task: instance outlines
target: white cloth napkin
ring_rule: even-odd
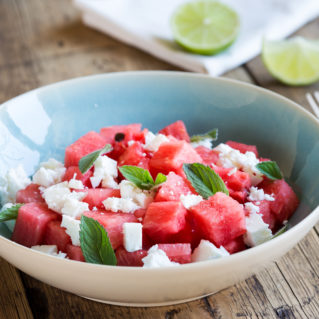
[[[82,11],[83,22],[87,25],[110,35],[122,41],[139,48],[159,58],[185,69],[217,76],[244,63],[260,53],[263,37],[270,39],[281,39],[289,35],[306,23],[319,15],[319,0],[223,0],[222,2],[234,8],[239,14],[241,22],[241,28],[239,36],[233,45],[225,51],[214,56],[203,56],[186,52],[174,42],[170,28],[170,18],[176,7],[186,0],[74,0],[74,5]]]

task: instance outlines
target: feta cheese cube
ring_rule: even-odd
[[[123,226],[124,242],[124,246],[127,252],[133,252],[142,249],[142,224],[140,223],[124,223]]]
[[[264,200],[273,201],[275,200],[274,197],[268,194],[265,194],[263,189],[259,189],[256,187],[251,187],[249,191],[250,192],[248,198],[248,200],[253,201],[260,201]]]
[[[84,189],[84,186],[81,180],[77,180],[74,176],[70,181],[69,179],[69,188],[81,190],[82,189]]]
[[[246,225],[247,231],[245,235],[244,233],[244,240],[245,244],[251,247],[253,247],[263,243],[271,239],[272,237],[272,233],[270,229],[269,230],[269,225],[265,223],[264,222],[261,215],[256,213],[251,213],[248,218],[247,216],[246,219]]]
[[[197,142],[192,142],[191,144],[193,148],[195,148],[199,146],[203,146],[209,149],[213,148],[212,147],[212,141],[214,141],[210,138],[206,138]]]
[[[118,188],[118,185],[114,179],[118,176],[117,163],[116,161],[104,155],[105,156],[99,156],[97,160],[95,161],[94,166],[94,173],[93,177],[90,178],[93,188],[97,188],[102,181],[102,187],[108,188]]]
[[[50,255],[55,256],[61,258],[66,258],[66,254],[62,252],[58,252],[57,246],[55,245],[34,245],[36,246],[32,246],[31,249],[44,253]]]
[[[110,210],[114,212],[116,212],[120,211],[126,213],[133,213],[133,212],[141,207],[135,204],[132,199],[128,198],[122,198],[110,197],[108,198],[102,202],[106,210]]]
[[[139,188],[133,183],[129,181],[125,180],[123,180],[119,185],[120,189],[121,197],[126,199],[130,199],[137,205],[141,208],[146,208],[152,201],[154,196],[154,192],[152,191],[143,190]]]
[[[2,200],[1,199],[2,204],[4,204],[8,202],[15,203],[16,198],[16,194],[19,190],[23,189],[31,183],[31,181],[27,176],[22,166],[20,164],[18,167],[9,169],[5,176],[1,179],[0,184],[0,193]]]
[[[208,260],[215,259],[228,256],[230,255],[228,251],[222,246],[219,247],[221,248],[217,248],[214,244],[207,240],[202,239],[200,243],[197,248],[194,249],[192,256],[192,262],[196,262]]]
[[[76,199],[69,196],[64,202],[63,208],[61,209],[61,213],[65,215],[67,215],[74,218],[79,217],[86,211],[89,211],[89,207],[88,203],[82,202]]]
[[[170,261],[170,260],[164,251],[160,249],[158,249],[158,245],[157,244],[153,246],[148,250],[148,255],[142,259],[143,263],[143,268],[151,268],[168,267],[180,265],[179,263],[174,262]]]
[[[190,209],[189,208],[198,204],[203,200],[202,196],[193,194],[190,194],[186,195],[182,195],[181,194],[180,199],[183,205],[186,209]]]
[[[145,143],[144,148],[149,151],[156,152],[159,148],[161,144],[169,141],[169,140],[166,136],[162,134],[158,134],[156,135],[149,131],[145,136]]]
[[[62,218],[61,227],[65,227],[66,228],[66,232],[71,238],[72,244],[76,246],[80,246],[80,220],[75,219],[67,215],[62,215]]]
[[[254,213],[259,213],[260,209],[258,206],[253,204],[253,203],[248,202],[244,204],[245,209],[251,213],[251,214]]]
[[[42,196],[47,204],[49,208],[56,212],[61,213],[64,203],[66,199],[71,193],[71,192],[68,186],[68,182],[63,182],[49,187],[43,190]]]

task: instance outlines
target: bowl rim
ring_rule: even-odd
[[[97,80],[112,77],[142,77],[146,76],[177,77],[199,79],[203,79],[214,82],[215,81],[246,88],[257,91],[262,94],[270,96],[282,102],[286,107],[291,108],[304,115],[309,120],[316,124],[319,131],[319,120],[311,113],[297,103],[277,93],[250,83],[243,82],[239,80],[222,77],[212,77],[206,74],[190,73],[179,71],[124,71],[122,72],[112,72],[73,78],[53,83],[28,91],[6,101],[0,105],[0,113],[5,106],[10,104],[12,101],[23,98],[25,95],[34,94],[42,90],[61,86],[68,84]],[[307,217],[278,237],[259,245],[231,255],[226,258],[222,258],[198,262],[194,262],[182,265],[182,269],[186,271],[191,270],[195,267],[199,269],[211,266],[221,266],[225,264],[239,262],[255,255],[261,254],[291,237],[296,233],[305,228],[307,224],[313,224],[319,221],[319,205],[311,211]],[[51,258],[56,262],[76,266],[76,267],[100,270],[109,270],[121,272],[133,271],[136,273],[155,273],[169,271],[181,270],[180,265],[171,267],[151,268],[120,266],[114,266],[94,264],[55,257],[29,248],[14,242],[0,234],[0,244],[2,240],[14,248],[28,250],[30,254],[35,254],[40,258]]]

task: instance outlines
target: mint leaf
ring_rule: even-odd
[[[199,142],[205,139],[211,139],[212,141],[216,141],[218,137],[218,130],[217,128],[213,129],[213,130],[203,134],[197,135],[195,135],[190,138],[191,142]]]
[[[81,219],[80,230],[80,241],[81,247],[84,257],[87,262],[97,264],[112,265],[116,265],[117,263],[116,257],[108,236],[106,231],[102,225],[98,222],[92,218],[87,217],[82,215]]]
[[[155,186],[157,186],[163,183],[167,180],[167,178],[164,174],[160,173],[158,173],[158,175],[156,177],[155,182]]]
[[[202,197],[206,199],[211,196],[218,192],[222,192],[229,196],[229,191],[221,178],[215,171],[208,166],[198,163],[191,164],[183,164],[183,168],[187,178],[195,189]]]
[[[266,162],[261,162],[256,165],[257,169],[263,174],[272,180],[283,179],[283,176],[281,171],[279,167],[275,161],[264,161]]]
[[[24,204],[17,204],[0,212],[0,222],[8,221],[9,220],[13,220],[17,218],[19,209]]]
[[[279,236],[288,230],[288,224],[285,225],[281,228],[274,234],[272,234],[274,235],[270,238],[273,239]]]
[[[119,168],[119,169],[122,174],[125,178],[133,183],[138,187],[141,189],[145,190],[149,190],[158,185],[166,181],[166,176],[160,173],[157,175],[155,183],[149,171],[139,167],[130,165],[124,165],[120,167]]]
[[[79,162],[78,166],[82,174],[86,173],[93,165],[94,163],[100,155],[110,152],[112,150],[112,146],[110,144],[106,144],[102,149],[95,151],[81,158]]]

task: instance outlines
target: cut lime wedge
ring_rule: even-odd
[[[319,40],[310,40],[300,37],[297,37],[286,40],[280,41],[263,41],[262,58],[265,65],[268,70],[275,78],[288,85],[307,85],[315,82],[319,80]]]
[[[177,43],[188,50],[196,53],[208,55],[214,54],[219,52],[231,45],[236,38],[239,30],[239,18],[236,12],[229,7],[217,1],[207,0],[200,0],[183,4],[177,8],[172,17],[171,24],[173,35]]]

